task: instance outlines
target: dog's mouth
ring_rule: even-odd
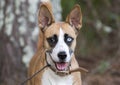
[[[58,71],[64,71],[68,69],[69,63],[67,62],[55,62],[55,65]]]
[[[53,62],[55,66],[55,69],[59,71],[64,71],[68,70],[69,66],[70,66],[70,62],[55,62],[52,58],[51,54],[49,54],[51,58],[51,59]]]

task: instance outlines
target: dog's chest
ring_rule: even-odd
[[[73,83],[73,79],[71,75],[63,77],[61,77],[57,75],[52,71],[50,69],[46,70],[43,74],[42,79],[42,85],[72,85]]]

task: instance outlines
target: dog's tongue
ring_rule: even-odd
[[[56,66],[59,71],[64,71],[67,67],[67,63],[63,62],[61,63],[56,63]]]

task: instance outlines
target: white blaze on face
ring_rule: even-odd
[[[56,45],[51,54],[52,58],[55,62],[59,62],[58,53],[63,51],[66,52],[67,55],[66,62],[68,62],[72,59],[71,58],[69,50],[69,46],[65,43],[64,38],[64,33],[61,27],[60,29],[58,39],[58,41]]]
[[[41,0],[41,2],[49,2],[51,0]]]

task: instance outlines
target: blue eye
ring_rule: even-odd
[[[72,40],[71,36],[70,38],[69,36],[67,39],[67,42],[71,42]]]
[[[70,46],[73,40],[73,38],[67,34],[64,35],[64,40],[66,44]]]

